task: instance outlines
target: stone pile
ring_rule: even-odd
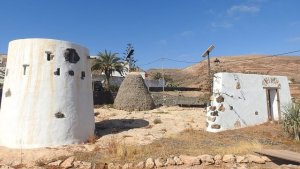
[[[220,166],[222,163],[227,164],[246,166],[244,165],[250,163],[260,164],[264,164],[267,162],[271,162],[271,161],[268,157],[264,156],[260,156],[248,154],[244,156],[241,156],[230,154],[222,156],[223,155],[219,155],[211,156],[213,155],[203,154],[205,155],[193,156],[184,155],[176,156],[169,156],[171,157],[165,159],[160,157],[155,159],[149,157],[146,161],[142,161],[136,164],[131,163],[127,163],[123,165],[113,163],[109,163],[107,166],[108,169],[127,169],[131,168],[140,169],[147,169],[160,168],[172,166],[181,166],[179,165],[192,166],[200,165],[207,166],[211,165]]]
[[[230,168],[235,168],[244,169],[248,168],[248,164],[265,164],[272,161],[268,157],[249,154],[243,156],[239,155],[227,154],[223,156],[219,155],[211,156],[213,155],[203,154],[205,155],[193,156],[185,155],[175,156],[171,156],[167,158],[161,158],[161,157],[154,159],[149,157],[146,161],[142,161],[135,164],[133,163],[118,164],[116,163],[101,164],[96,164],[89,162],[80,161],[76,161],[74,155],[64,160],[59,160],[51,162],[50,163],[41,165],[37,164],[31,168],[39,169],[48,168],[74,169],[119,169],[149,169],[160,168],[185,165],[183,167],[190,167],[200,165],[203,167],[206,166],[226,166]],[[28,168],[24,164],[23,167],[18,166],[0,165],[0,169]],[[300,169],[300,166],[294,165],[282,165],[277,168],[288,169],[286,168]]]

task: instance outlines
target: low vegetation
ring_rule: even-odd
[[[284,128],[284,131],[295,138],[295,140],[300,140],[299,138],[300,122],[300,103],[291,103],[285,106],[284,107],[284,112],[283,110],[284,116],[283,124]]]
[[[159,114],[169,114],[169,112],[163,111],[156,111],[158,112],[154,112],[152,113]]]
[[[147,145],[140,145],[140,146],[125,144],[125,142],[112,138],[109,143],[107,148],[90,152],[76,152],[75,155],[77,160],[88,161],[98,163],[111,162],[122,163],[131,162],[136,163],[142,160],[145,160],[150,157],[154,158],[161,157],[166,158],[172,155],[179,155],[183,154],[196,156],[203,154],[209,154],[213,155],[220,154],[222,155],[227,154],[236,154],[241,155],[254,153],[257,150],[264,148],[284,149],[293,151],[300,152],[300,143],[283,135],[281,124],[263,124],[263,125],[240,129],[221,132],[219,133],[212,133],[203,131],[187,130],[179,134],[170,136],[169,138],[164,138]]]
[[[154,124],[158,124],[162,123],[161,119],[159,118],[155,118],[153,121]]]

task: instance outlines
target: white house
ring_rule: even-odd
[[[7,66],[6,67],[0,115],[0,145],[12,148],[32,148],[54,146],[77,143],[81,143],[85,141],[94,134],[94,126],[93,99],[90,72],[88,61],[89,52],[87,48],[81,46],[70,42],[50,39],[20,39],[9,42]]]
[[[287,105],[291,100],[289,86],[287,77],[283,76],[274,76],[250,74],[234,73],[218,73],[214,75],[213,84],[213,94],[211,98],[211,105],[207,109],[207,117],[206,121],[207,131],[214,132],[260,124],[269,121],[280,120],[282,117],[283,106]]]
[[[121,75],[119,72],[115,71],[112,72],[112,76],[110,78],[110,85],[114,86],[118,86],[119,87],[126,76],[129,72],[129,64],[125,63],[125,68]],[[92,82],[99,81],[103,84],[105,82],[106,78],[104,72],[100,73],[102,74],[92,73]],[[144,79],[145,79],[146,73],[143,71],[138,72],[140,73],[143,78]],[[90,58],[96,58],[99,56],[90,56]],[[93,63],[91,62],[90,62],[91,64]]]

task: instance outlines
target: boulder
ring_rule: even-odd
[[[214,157],[210,155],[206,154],[204,155],[200,155],[199,158],[200,158],[202,163],[204,163],[204,165],[209,165],[214,164],[215,160],[214,162]]]
[[[107,166],[108,169],[122,169],[122,168],[119,164],[109,163]]]
[[[121,168],[124,169],[132,169],[134,165],[132,164],[134,163],[125,163],[123,167]]]
[[[153,159],[152,158],[148,158],[146,161],[145,166],[147,169],[151,169],[155,167],[155,164]]]
[[[262,158],[258,156],[250,154],[247,154],[246,156],[250,163],[251,162],[259,164],[265,164],[266,161]]]
[[[167,158],[167,161],[165,165],[167,166],[171,166],[176,165],[176,163],[174,159],[170,157],[171,158]]]
[[[222,162],[222,155],[218,154],[214,156],[215,165],[220,165]]]
[[[224,155],[222,161],[226,163],[234,163],[235,161],[235,156],[231,154],[226,154],[228,155]]]
[[[242,156],[236,156],[236,162],[239,163],[248,163],[249,161],[246,157]]]
[[[92,163],[88,162],[80,161],[74,161],[73,166],[75,167],[73,168],[86,169],[91,169],[92,167]]]
[[[161,158],[157,158],[154,162],[155,162],[155,166],[158,167],[163,167],[165,163],[163,159],[164,158],[159,157]]]
[[[139,162],[135,167],[137,169],[141,169],[145,168],[145,162],[143,161]]]
[[[202,164],[201,163],[200,158],[192,156],[182,155],[179,156],[179,157],[183,162],[185,164],[189,166],[198,165]]]
[[[60,167],[65,169],[72,168],[73,167],[73,163],[75,159],[75,158],[76,157],[72,156],[68,158],[63,162],[61,163]]]
[[[272,161],[269,157],[265,156],[261,156],[261,158],[265,160],[267,162],[271,162]]]
[[[52,162],[47,165],[50,166],[56,166],[57,167],[61,165],[62,161],[63,160],[58,160],[53,162]]]
[[[174,159],[174,160],[177,166],[178,165],[182,165],[183,163],[181,159],[179,157],[175,156]]]

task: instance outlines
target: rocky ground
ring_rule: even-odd
[[[95,109],[95,124],[96,128],[95,133],[95,138],[91,138],[93,143],[91,144],[86,144],[62,146],[54,148],[42,148],[30,150],[23,150],[9,149],[4,147],[0,147],[0,165],[16,166],[25,163],[28,167],[36,165],[34,164],[41,161],[54,161],[61,158],[62,159],[73,154],[75,152],[88,152],[106,148],[111,145],[112,140],[122,144],[141,145],[149,144],[163,137],[167,137],[181,132],[186,129],[200,130],[204,128],[205,124],[205,114],[202,109],[196,108],[165,107],[163,107],[149,111],[128,112],[114,109],[107,106]]]
[[[282,133],[282,128],[280,124],[267,124],[235,130],[216,133],[209,133],[204,131],[205,123],[205,114],[203,108],[164,107],[149,111],[129,112],[114,109],[109,106],[95,108],[95,137],[89,139],[87,143],[76,145],[63,146],[52,148],[43,148],[28,150],[17,150],[0,147],[0,168],[46,168],[50,169],[61,168],[137,168],[153,168],[182,169],[189,168],[193,169],[208,168],[293,168],[300,167],[286,163],[278,163],[265,157],[255,154],[254,151],[262,148],[283,149],[300,152],[300,143],[293,140]]]

